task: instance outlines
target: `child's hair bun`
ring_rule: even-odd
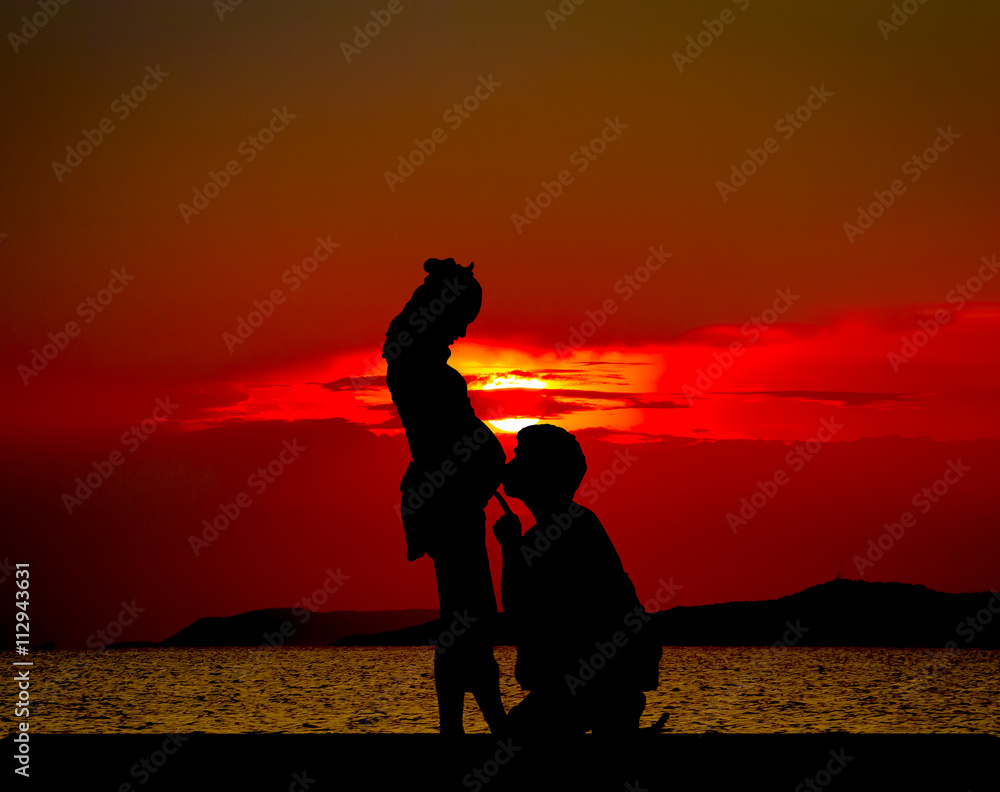
[[[457,275],[471,275],[474,267],[474,262],[467,267],[463,267],[455,262],[454,258],[440,259],[433,258],[425,260],[423,267],[426,273],[436,277],[445,277]]]

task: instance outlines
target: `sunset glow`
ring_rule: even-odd
[[[527,426],[533,425],[538,423],[538,419],[524,418],[516,418],[512,419],[507,419],[491,420],[487,422],[501,431],[511,433],[516,433]]]
[[[5,500],[10,537],[0,560],[37,564],[36,638],[81,647],[133,598],[145,610],[121,640],[159,640],[199,618],[295,605],[338,567],[349,578],[322,608],[359,611],[439,607],[432,561],[408,561],[398,508],[412,450],[386,385],[388,328],[426,278],[426,259],[454,257],[483,288],[477,316],[451,344],[448,362],[464,379],[471,405],[511,459],[519,428],[551,423],[575,434],[588,460],[580,502],[598,514],[644,602],[672,578],[683,586],[671,606],[778,597],[844,574],[959,591],[1000,590],[1000,352],[1000,256],[997,137],[1000,3],[899,3],[920,11],[884,30],[891,3],[527,3],[393,3],[392,25],[371,36],[386,3],[61,3],[10,2],[4,31],[38,30],[8,52],[0,91],[7,114],[0,160],[6,188],[0,214]],[[872,567],[856,563],[905,512],[916,509],[914,527]],[[403,323],[411,341],[436,324],[452,297],[445,292]],[[950,462],[971,468],[923,513],[912,500],[941,480]],[[497,586],[500,552],[489,527],[502,511],[494,498],[487,507],[486,545]],[[189,540],[215,521],[227,526],[196,556]],[[754,513],[737,532],[726,519],[747,501]],[[510,499],[527,529],[528,510]]]
[[[487,390],[509,388],[522,388],[539,389],[546,388],[547,384],[537,379],[527,379],[522,377],[512,376],[494,377],[482,387],[482,390]]]
[[[546,383],[536,378],[528,378],[517,376],[493,376],[481,389],[485,391],[490,390],[515,389],[521,388],[533,390],[539,390],[548,387]],[[500,431],[516,434],[521,429],[538,423],[539,419],[521,416],[507,419],[492,419],[487,422]]]

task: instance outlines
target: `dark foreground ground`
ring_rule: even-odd
[[[588,735],[574,742],[555,745],[518,746],[481,734],[450,741],[435,735],[289,735],[285,734],[79,735],[38,735],[30,737],[30,780],[14,774],[16,746],[9,736],[2,741],[6,771],[1,788],[134,792],[164,789],[191,790],[268,790],[296,792],[327,790],[592,790],[786,790],[790,792],[866,789],[974,792],[1000,790],[1000,738],[974,735],[863,735],[841,734],[769,735],[648,735],[624,745],[606,742]]]

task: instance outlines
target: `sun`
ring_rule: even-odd
[[[497,429],[505,432],[516,433],[525,427],[537,424],[539,419],[521,418],[514,418],[510,419],[489,420],[488,423]]]
[[[523,388],[532,389],[544,389],[548,387],[547,383],[537,378],[526,378],[515,376],[493,376],[481,389],[486,390]],[[491,420],[487,422],[498,430],[504,432],[515,433],[528,426],[537,424],[540,419],[520,416],[506,419]]]
[[[481,389],[485,390],[515,388],[520,388],[543,389],[548,387],[547,383],[539,379],[535,378],[530,379],[514,376],[495,376]]]

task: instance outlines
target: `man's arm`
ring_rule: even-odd
[[[504,612],[516,616],[522,612],[527,594],[527,567],[525,559],[521,551],[522,539],[520,519],[513,512],[500,494],[496,491],[495,495],[505,512],[503,516],[497,520],[493,527],[494,534],[500,544],[502,552],[501,601]]]

